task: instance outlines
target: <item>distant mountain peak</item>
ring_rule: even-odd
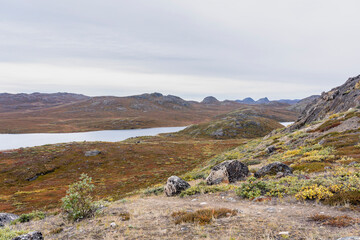
[[[219,103],[219,99],[218,101],[215,97],[211,96],[207,96],[209,97],[205,97],[202,101],[201,103],[206,104],[215,104]]]

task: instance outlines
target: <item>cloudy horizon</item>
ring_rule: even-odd
[[[320,93],[342,84],[349,78],[360,73],[357,65],[360,60],[360,37],[357,31],[360,24],[356,16],[360,3],[354,0],[337,1],[333,0],[301,1],[276,0],[272,1],[261,0],[253,1],[186,0],[176,1],[156,0],[148,1],[144,0],[62,1],[37,0],[29,1],[21,0],[5,1],[0,0],[0,92],[18,93],[23,92],[71,92],[94,96],[106,95],[125,96],[150,92],[177,95],[185,99],[199,100],[211,94],[221,100],[268,97],[272,99],[297,99]]]

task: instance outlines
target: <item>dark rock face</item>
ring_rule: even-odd
[[[15,220],[20,217],[14,214],[6,213],[0,213],[0,227],[6,226],[4,225],[8,223],[9,223],[14,220]]]
[[[248,167],[244,164],[237,160],[228,160],[213,167],[211,172],[209,176],[207,177],[206,181],[208,185],[213,185],[218,184],[222,182],[226,182],[231,183],[241,180],[243,180],[248,176],[249,172]]]
[[[92,156],[96,156],[102,153],[101,152],[101,151],[96,150],[92,150],[90,151],[86,151],[85,154],[86,157]]]
[[[284,164],[280,162],[275,162],[273,163],[272,163],[263,167],[255,173],[255,177],[259,178],[264,176],[267,175],[278,175],[278,172],[282,177],[284,176],[291,175],[293,171],[292,168],[291,168],[285,164]]]
[[[216,104],[220,102],[216,99],[216,98],[212,96],[207,96],[209,97],[205,97],[201,103],[206,104]]]
[[[190,184],[180,178],[176,176],[172,176],[168,178],[167,183],[164,188],[164,193],[165,191],[166,196],[171,197],[169,196],[174,196],[181,193],[183,191],[190,187]]]
[[[297,121],[290,127],[289,126],[289,131],[297,130],[309,123],[323,119],[329,114],[337,113],[346,111],[352,108],[358,107],[360,104],[360,74],[359,76],[348,79],[345,84],[333,89],[326,93],[322,93],[321,97],[316,99],[310,104],[307,106]]]
[[[36,231],[34,232],[33,232],[19,236],[12,239],[13,240],[42,240],[44,239],[41,232]]]

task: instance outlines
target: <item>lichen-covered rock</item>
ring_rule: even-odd
[[[283,163],[279,162],[275,162],[273,163],[272,163],[263,167],[255,173],[255,177],[259,178],[264,176],[267,175],[271,175],[286,176],[291,175],[293,171],[292,168]]]
[[[212,185],[222,183],[220,182],[225,182],[232,183],[241,180],[245,179],[248,176],[249,172],[248,167],[244,164],[237,160],[229,160],[219,164],[212,168],[211,174],[207,177],[206,181],[208,185]]]
[[[13,221],[20,217],[14,214],[6,213],[0,213],[0,227],[2,227],[6,225],[4,224],[11,223],[9,222]]]
[[[44,239],[41,232],[36,231],[34,232],[33,232],[19,236],[12,239],[13,240],[42,240]]]
[[[167,183],[164,188],[164,191],[165,193],[168,197],[177,195],[181,193],[183,191],[190,187],[190,184],[180,178],[176,176],[172,176],[168,178]]]

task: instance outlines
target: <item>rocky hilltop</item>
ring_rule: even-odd
[[[307,124],[312,122],[321,120],[330,115],[333,114],[346,111],[352,108],[358,107],[360,104],[360,75],[355,77],[350,78],[342,85],[331,90],[331,91],[322,93],[320,98],[318,98],[308,105],[303,112],[296,122],[291,126],[290,130],[300,129]]]
[[[65,104],[77,102],[89,99],[90,97],[80,94],[69,93],[63,92],[57,93],[48,93],[50,94],[42,93],[36,93],[28,94],[24,93],[14,94],[4,93],[0,93],[0,112],[28,111],[48,108],[50,107],[59,106]]]

